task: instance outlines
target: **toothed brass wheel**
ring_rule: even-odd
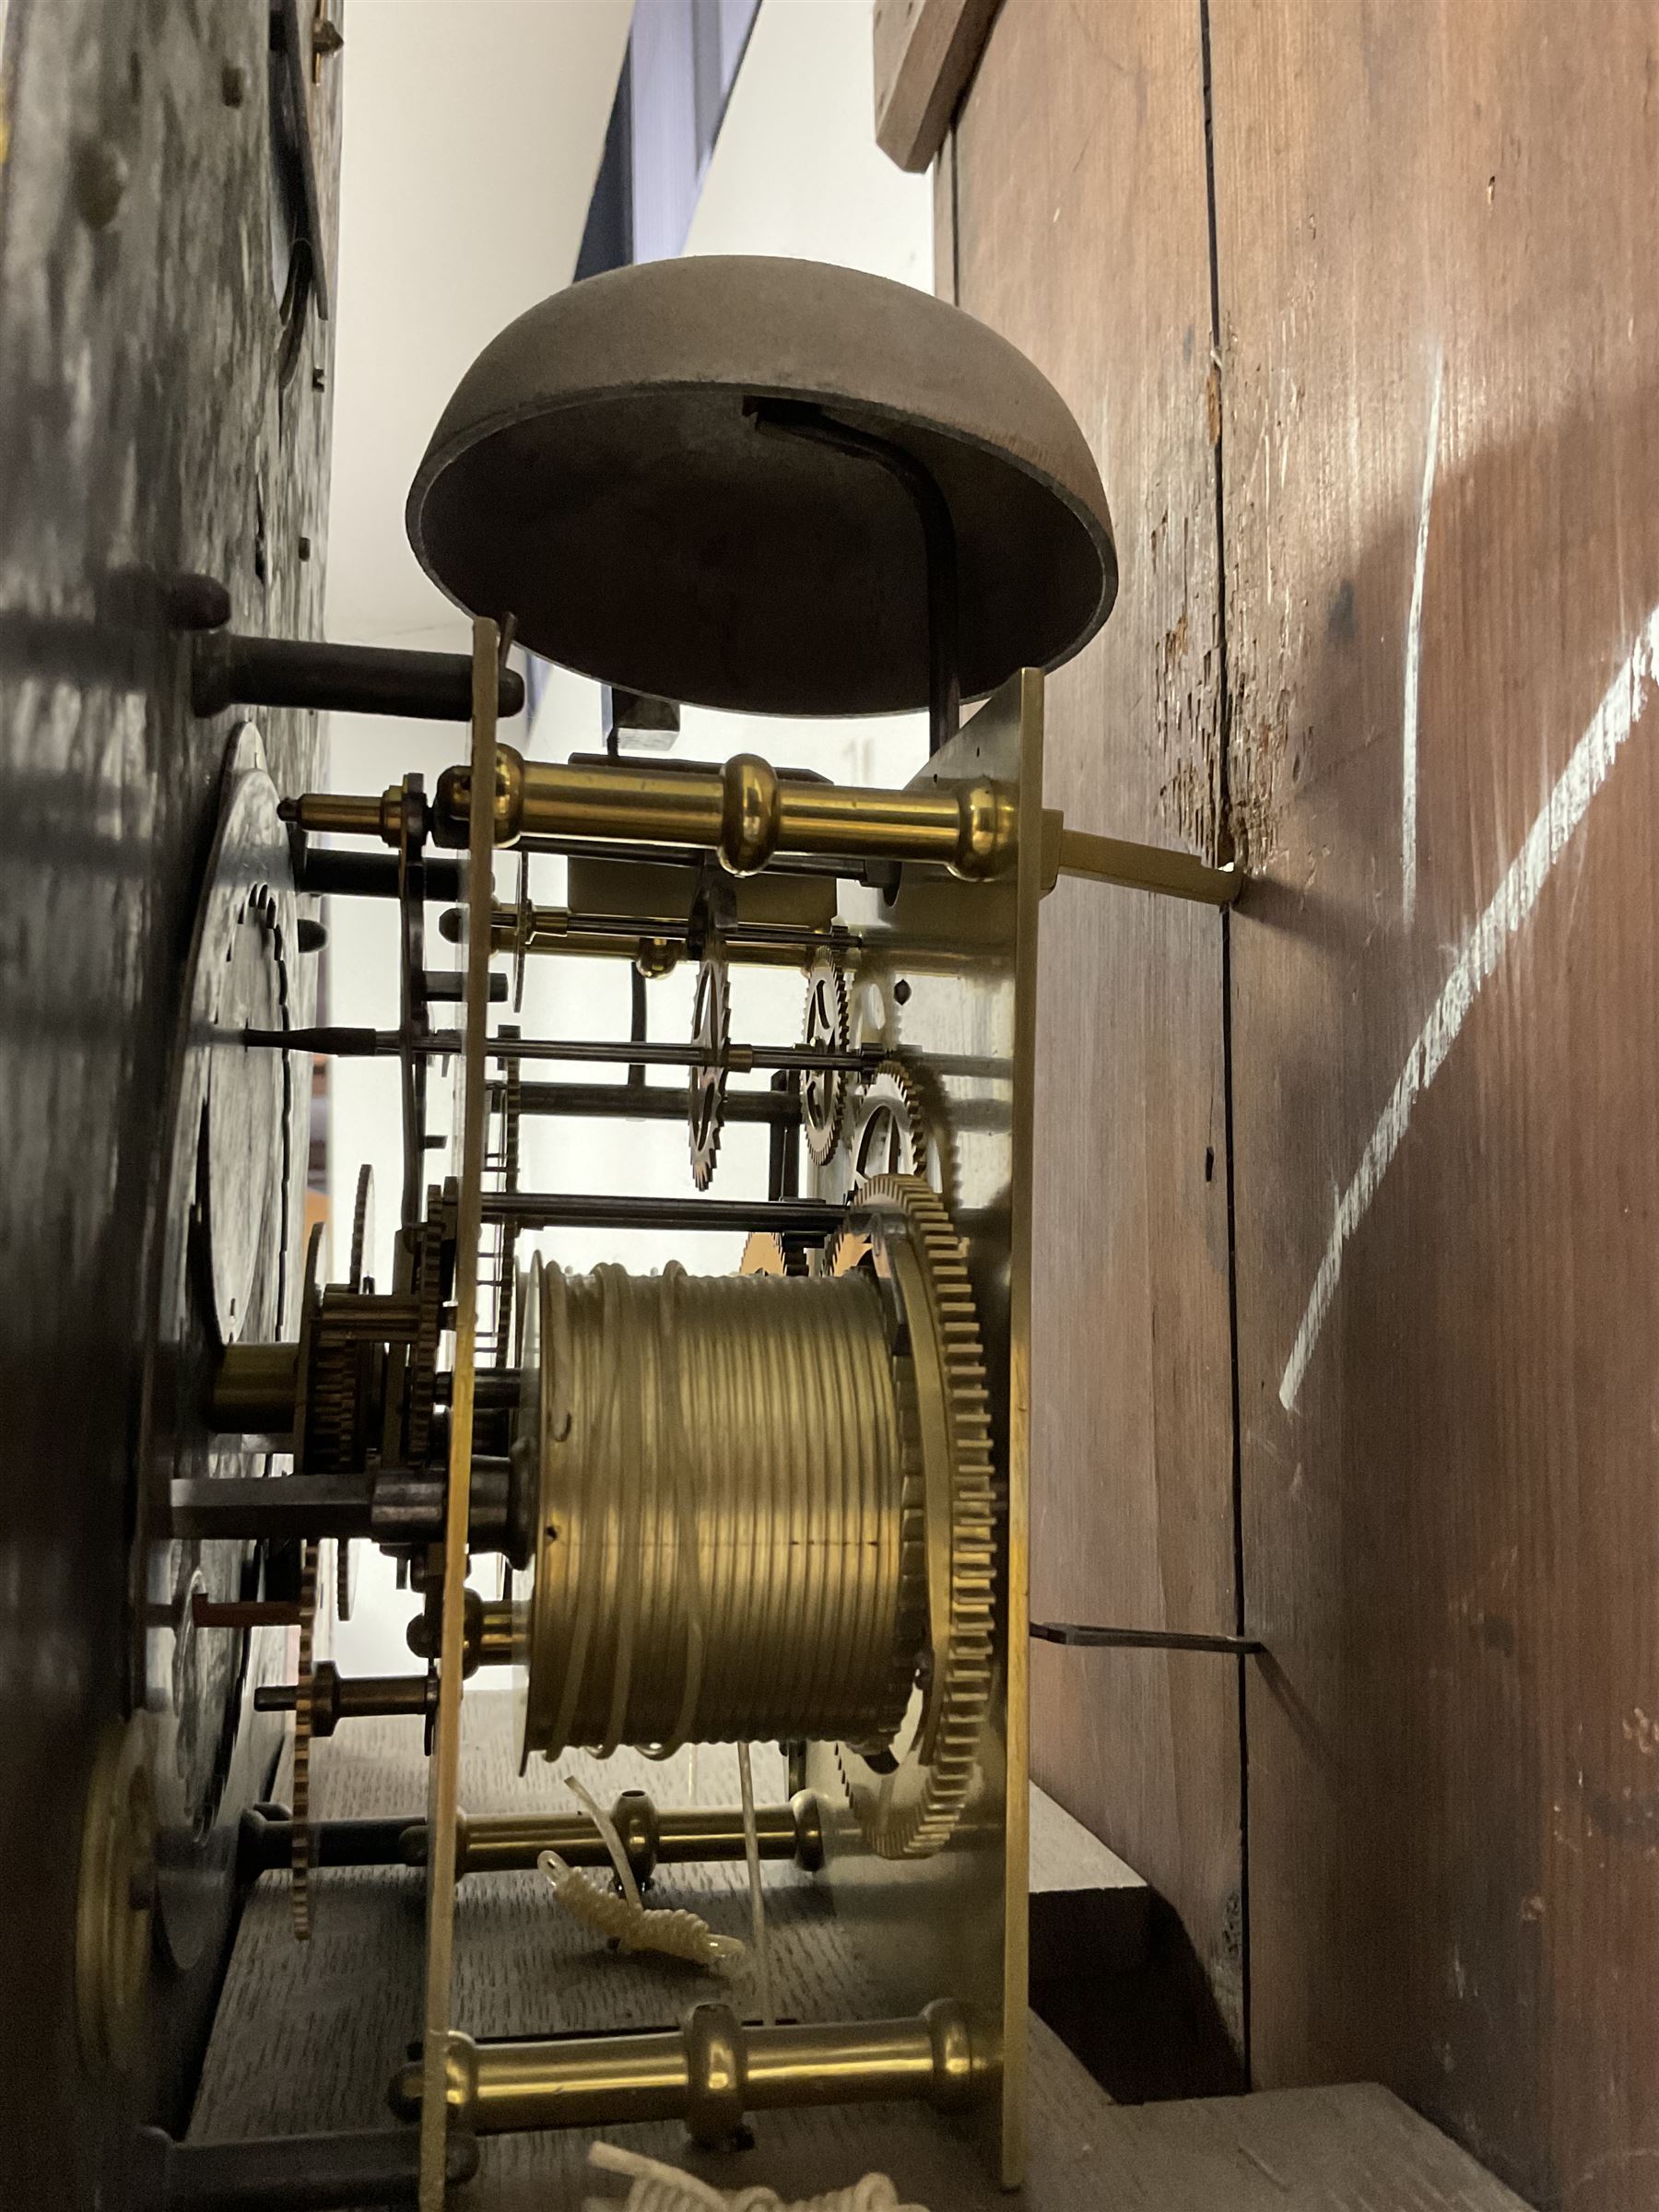
[[[833,954],[818,952],[809,972],[803,1040],[809,1049],[843,1055],[849,1051],[850,1010],[846,974]],[[839,1068],[809,1069],[802,1083],[802,1119],[813,1160],[823,1166],[831,1159],[841,1139],[845,1120],[849,1083],[846,1070]]]
[[[366,1270],[372,1257],[373,1233],[373,1178],[371,1163],[365,1162],[360,1166],[356,1190],[348,1272],[348,1287],[354,1293],[373,1288],[366,1279]]]
[[[293,1752],[292,1812],[290,1830],[290,1908],[295,1937],[307,1942],[312,1935],[311,1872],[312,1853],[310,1767],[313,1734],[314,1645],[319,1570],[319,1544],[310,1540],[303,1546],[299,1608],[300,1627]]]
[[[933,1147],[928,1118],[918,1084],[904,1062],[891,1058],[882,1061],[859,1094],[850,1147],[855,1182],[862,1184],[880,1176],[914,1175],[937,1184],[931,1168]]]
[[[837,1755],[853,1810],[866,1842],[880,1857],[926,1857],[947,1841],[968,1800],[974,1776],[975,1756],[993,1686],[996,1539],[988,1388],[977,1313],[961,1243],[935,1191],[916,1176],[882,1175],[860,1189],[829,1256],[832,1273],[865,1266],[896,1284],[912,1340],[912,1411],[919,1434],[924,1488],[928,1638],[907,1721],[892,1744],[879,1750],[842,1743]]]
[[[698,975],[692,1023],[692,1044],[713,1056],[708,1063],[692,1066],[688,1093],[690,1159],[694,1184],[699,1191],[710,1188],[717,1161],[724,1122],[728,1073],[724,1058],[729,1043],[729,990],[725,957],[717,938],[706,937]]]

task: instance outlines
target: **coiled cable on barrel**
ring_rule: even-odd
[[[582,1277],[544,1270],[542,1528],[531,1624],[530,1746],[550,1758],[577,1744],[604,1758],[626,1743],[666,1758],[687,1741],[888,1740],[902,1718],[926,1625],[920,1474],[891,1356],[883,1294],[868,1278],[694,1277],[672,1262],[659,1277],[634,1277],[609,1264]]]
[[[765,2185],[753,2184],[735,2192],[724,2192],[693,2175],[617,2145],[596,2140],[589,2148],[589,2163],[595,2168],[628,2177],[632,2183],[626,2199],[587,2197],[582,2212],[925,2212],[924,2206],[900,2204],[893,2183],[885,2174],[870,2173],[853,2185],[788,2206]]]

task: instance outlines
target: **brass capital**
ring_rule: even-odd
[[[740,877],[760,872],[778,846],[781,823],[781,792],[779,777],[770,764],[753,754],[739,754],[727,760],[722,772],[722,802],[719,856],[728,873]]]
[[[687,2055],[686,2124],[694,2141],[713,2148],[730,2141],[743,2126],[747,2088],[747,2049],[743,2029],[728,2006],[706,2004],[695,2006],[687,2017],[683,2030]]]

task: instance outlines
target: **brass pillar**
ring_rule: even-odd
[[[739,1808],[660,1809],[641,1792],[626,1792],[617,1801],[611,1814],[636,1878],[644,1885],[661,1865],[742,1860],[745,1855],[744,1818]],[[608,1852],[594,1823],[583,1814],[458,1817],[456,1875],[533,1869],[543,1851],[554,1850],[572,1866],[608,1866]],[[759,1857],[769,1861],[792,1861],[807,1872],[817,1872],[824,1862],[820,1808],[812,1794],[801,1791],[789,1804],[755,1808]],[[403,1832],[402,1849],[408,1864],[424,1865],[428,1856],[426,1824],[415,1823]]]
[[[1015,793],[990,779],[962,784],[894,790],[841,786],[782,776],[754,755],[738,755],[720,768],[669,770],[634,765],[527,762],[512,747],[499,747],[493,830],[498,845],[529,835],[557,845],[619,841],[710,852],[735,877],[758,873],[776,855],[814,855],[937,864],[968,879],[989,878],[1012,865],[1016,841]],[[305,830],[381,835],[395,843],[398,827],[383,800],[309,793],[292,805],[291,815]],[[464,842],[471,814],[470,773],[459,765],[443,772],[434,801],[435,833],[445,843]]]
[[[750,2112],[859,2102],[924,2101],[946,2112],[968,2109],[982,2095],[995,2065],[975,2043],[963,2006],[942,1998],[910,2018],[745,2029],[726,2005],[699,2005],[677,2030],[538,2041],[499,2041],[481,2045],[459,2032],[450,2035],[446,2093],[453,2124],[478,2136],[681,2118],[695,2139],[709,2146],[728,2141]],[[398,2071],[390,2092],[394,2112],[412,2119],[420,2110],[422,2066],[418,2059]]]

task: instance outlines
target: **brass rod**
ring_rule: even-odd
[[[207,1425],[218,1432],[288,1435],[293,1429],[298,1370],[298,1347],[292,1344],[230,1345],[221,1355],[210,1385]]]
[[[527,761],[511,747],[497,747],[490,817],[495,842],[510,845],[522,838],[572,843],[641,844],[713,854],[733,876],[756,874],[775,857],[856,858],[937,865],[972,880],[999,874],[1013,863],[1016,840],[1014,794],[993,780],[900,789],[840,786],[783,777],[755,755],[737,755],[719,768],[664,770],[630,763]],[[394,811],[381,799],[310,793],[288,805],[288,816],[309,830],[396,836]],[[441,842],[457,845],[470,837],[472,771],[458,765],[443,772],[433,804],[434,828]]]
[[[662,1809],[640,1793],[629,1793],[613,1807],[612,1816],[638,1880],[648,1881],[658,1865],[736,1861],[743,1857],[746,1844],[740,1808]],[[586,1814],[461,1817],[456,1856],[457,1874],[522,1871],[534,1867],[541,1853],[552,1849],[574,1866],[602,1868],[611,1864],[605,1841]],[[761,1858],[773,1862],[792,1861],[813,1872],[822,1862],[822,1838],[817,1802],[805,1792],[794,1803],[757,1807],[756,1820]],[[427,1830],[417,1823],[404,1832],[402,1852],[408,1864],[424,1865],[427,1853]]]
[[[754,755],[738,755],[721,767],[697,772],[522,760],[503,748],[504,773],[496,810],[498,833],[629,839],[708,850],[735,876],[757,873],[775,853],[847,855],[935,863],[971,877],[994,874],[1013,856],[1011,796],[991,782],[951,788],[888,790],[794,782]],[[453,772],[440,783],[438,806],[458,806],[464,795]]]
[[[1062,823],[1057,835],[1059,873],[1218,906],[1228,906],[1237,900],[1245,880],[1244,871],[1236,867],[1218,868],[1181,852],[1067,829]]]
[[[380,795],[310,793],[282,804],[282,817],[307,833],[379,837],[390,845],[397,842],[397,818],[402,794],[396,787]]]
[[[450,2040],[446,2090],[453,2123],[470,2133],[488,2135],[681,2118],[698,2141],[715,2145],[733,2136],[748,2112],[915,2099],[949,2112],[968,2109],[981,2097],[995,2068],[976,2044],[965,2011],[951,2000],[935,2000],[920,2016],[855,2022],[745,2028],[725,2005],[696,2006],[679,2030],[542,2041],[500,2040],[480,2045],[460,2033]],[[413,2061],[394,2077],[390,2100],[398,2115],[412,2118],[423,2103],[424,2066]]]

